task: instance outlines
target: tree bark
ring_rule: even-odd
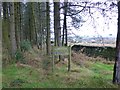
[[[14,13],[14,2],[11,2],[10,5],[10,31],[11,45],[12,56],[13,58],[16,52],[16,48],[17,50],[16,44],[15,31],[15,26]]]
[[[54,34],[55,38],[54,36],[55,40],[55,46],[61,46],[61,33],[60,20],[60,2],[54,2]]]
[[[34,44],[37,44],[37,32],[38,28],[37,27],[37,18],[36,14],[37,14],[35,10],[35,8],[36,2],[32,3],[32,14],[33,20],[34,32]]]
[[[1,16],[2,6],[2,2],[0,2],[0,18],[1,20]]]
[[[22,11],[24,6],[23,7],[24,4],[20,2],[19,3],[19,17],[20,21],[19,19],[20,26],[19,24],[20,32],[20,42],[24,40],[25,38],[24,30],[23,26],[24,22],[23,19],[24,11]]]
[[[8,9],[8,3],[7,2],[3,2],[2,7],[3,5],[3,15],[2,28],[2,42],[4,43],[2,43],[5,48],[10,49],[10,44],[9,31],[9,22]]]
[[[67,41],[68,43],[67,36],[67,17],[66,19],[67,13],[67,2],[64,2],[65,6],[65,10],[64,19],[65,31],[65,46],[67,46]]]
[[[49,2],[46,2],[46,10],[47,8],[46,17],[46,24],[47,32],[46,45],[47,55],[50,55],[51,53],[51,48],[50,35],[50,12],[49,14],[50,10]]]
[[[118,30],[116,42],[116,55],[114,67],[113,79],[113,83],[118,84],[120,84],[120,0],[118,3]]]
[[[21,49],[20,48],[20,13],[19,9],[20,7],[19,6],[20,2],[14,2],[14,9],[15,23],[15,32],[16,40],[17,48]]]

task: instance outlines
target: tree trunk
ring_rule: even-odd
[[[54,34],[55,38],[54,36],[55,40],[55,46],[61,46],[61,33],[60,20],[60,2],[54,2]]]
[[[11,2],[10,5],[10,31],[11,45],[12,56],[13,58],[16,52],[16,48],[17,50],[16,44],[15,31],[15,26],[14,13],[14,2]]]
[[[39,7],[37,6],[39,6],[37,2],[33,3],[33,13],[34,19],[35,31],[35,36],[36,40],[35,38],[35,44],[39,45],[38,44],[38,39],[37,35],[39,30],[39,17],[38,17],[40,12],[39,11]]]
[[[15,23],[15,32],[16,40],[17,48],[21,49],[20,48],[20,14],[19,7],[20,9],[19,4],[21,3],[17,2],[14,2],[14,9]]]
[[[20,21],[19,19],[20,26],[19,24],[20,32],[20,42],[24,40],[25,37],[24,30],[23,26],[24,22],[22,18],[23,18],[23,13],[25,13],[21,10],[23,10],[23,5],[22,7],[23,3],[20,2],[19,5],[19,17]]]
[[[120,84],[120,0],[118,3],[118,30],[116,44],[116,55],[114,67],[113,79],[113,83],[118,84]]]
[[[64,17],[63,30],[63,34],[62,45],[64,45],[64,36],[65,38],[65,46],[67,46],[67,17],[66,19],[67,13],[67,1],[65,1],[64,4]]]
[[[47,55],[50,55],[51,53],[51,48],[50,35],[50,12],[49,14],[50,10],[49,2],[46,2],[46,10],[47,8],[46,17],[46,24],[47,32],[46,45]]]
[[[39,37],[37,38],[39,38],[38,42],[39,44],[39,48],[42,48],[42,34],[43,36],[42,31],[42,11],[41,13],[42,7],[41,8],[42,4],[42,3],[39,2],[38,4],[39,12],[39,34],[38,32]]]
[[[34,10],[34,5],[33,7],[34,3],[35,2],[30,2],[31,12],[30,18],[31,16],[30,20],[31,18],[31,23],[30,21],[31,25],[31,29],[30,27],[31,32],[31,36],[30,34],[31,37],[31,41],[33,46],[36,42],[36,33],[35,35],[36,28],[35,23]]]
[[[47,3],[44,2],[38,3],[39,5],[38,4],[39,8],[39,13],[40,11],[39,16],[39,41],[40,49],[41,47],[42,51],[46,51],[43,49],[47,48],[45,46],[46,43],[45,40],[46,29],[45,31],[46,27],[46,14],[45,9],[46,11],[46,5],[45,4]],[[44,48],[44,47],[45,47],[45,48]]]
[[[64,34],[65,31],[64,26],[65,28],[64,23],[63,21],[63,30],[62,34],[63,32],[62,39],[62,46],[64,46],[64,41],[65,37],[64,39],[65,32]],[[65,20],[65,17],[64,18]]]
[[[67,46],[67,41],[68,43],[67,36],[67,17],[66,19],[67,13],[67,2],[65,2],[65,46]]]
[[[1,16],[2,6],[2,2],[0,2],[0,17],[1,23],[0,21],[0,26],[2,26],[2,20]],[[0,30],[0,47],[2,47],[2,44],[1,46],[2,42],[2,30]],[[0,52],[0,54],[2,50],[0,49],[1,50]],[[2,54],[1,53],[1,55],[2,55]]]
[[[2,19],[1,16],[2,6],[2,2],[0,2],[0,19]]]
[[[3,2],[2,6],[3,4],[3,15],[2,28],[2,42],[4,43],[2,43],[4,47],[8,49],[9,52],[10,50],[10,44],[9,31],[9,21],[8,8],[8,3],[7,2]]]

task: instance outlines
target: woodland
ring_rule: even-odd
[[[16,2],[3,2],[5,1],[0,2],[0,14],[2,25],[1,33],[2,39],[0,39],[1,49],[2,52],[0,56],[2,59],[2,72],[0,72],[2,83],[0,87],[4,89],[5,88],[113,88],[117,89],[120,84],[120,1],[113,0],[97,1],[95,2],[91,0],[83,0],[75,1],[63,0],[58,0],[48,1],[46,2]],[[90,19],[94,21],[94,17],[92,16],[94,12],[91,11],[94,9],[99,11],[103,18],[111,19],[110,15],[106,14],[109,12],[114,12],[118,15],[116,43],[116,47],[112,48],[105,47],[101,49],[100,47],[96,49],[92,47],[88,47],[80,46],[78,47],[74,45],[72,46],[70,45],[69,34],[69,26],[68,22],[71,17],[71,25],[76,29],[82,27],[86,21],[84,19],[84,15],[88,15]],[[101,50],[101,54],[96,50]],[[62,14],[62,19],[60,18]]]

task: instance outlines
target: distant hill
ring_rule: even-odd
[[[72,37],[68,38],[69,43],[78,43],[89,44],[87,43],[91,44],[89,43],[94,44],[109,44],[110,46],[110,44],[115,46],[116,42],[116,38],[112,37]]]

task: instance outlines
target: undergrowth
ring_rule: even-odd
[[[27,63],[18,65],[14,63],[15,64],[7,65],[7,66],[3,68],[2,77],[3,78],[2,83],[4,88],[9,87],[9,88],[13,87],[22,88],[117,88],[117,86],[113,84],[112,83],[113,65],[113,63],[106,64],[108,63],[104,59],[104,62],[103,63],[102,58],[98,58],[102,60],[98,60],[97,58],[88,57],[82,54],[77,54],[73,52],[72,55],[71,70],[69,73],[67,70],[67,59],[65,59],[56,64],[55,63],[55,67],[54,72],[52,72],[51,59],[52,61],[51,57],[45,56],[40,55],[41,52],[39,51],[37,51],[37,53],[33,50],[34,51],[26,52],[24,54],[24,59],[27,60]],[[39,52],[39,55],[38,53]]]

